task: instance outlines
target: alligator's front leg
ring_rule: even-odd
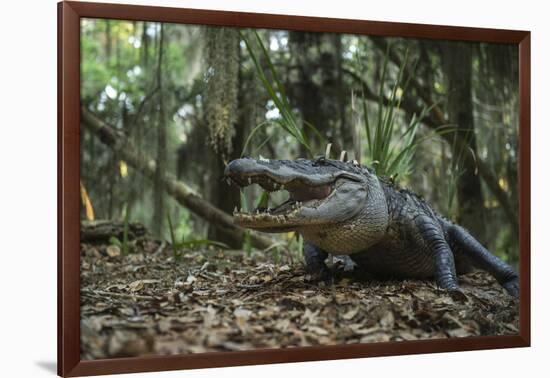
[[[424,241],[435,257],[435,275],[438,286],[443,289],[451,291],[460,291],[456,273],[454,257],[453,253],[445,238],[445,236],[439,224],[435,222],[429,217],[418,217],[415,223]]]
[[[305,241],[304,246],[304,256],[307,274],[311,275],[312,280],[317,281],[323,281],[327,282],[332,280],[332,275],[329,269],[325,263],[326,258],[328,257],[328,253],[317,247]]]

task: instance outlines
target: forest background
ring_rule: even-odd
[[[355,159],[426,198],[439,212],[465,226],[496,254],[517,267],[518,217],[517,176],[518,136],[518,65],[517,48],[510,45],[454,42],[267,30],[244,30],[155,23],[87,19],[82,21],[82,77],[81,190],[83,194],[82,219],[107,219],[140,221],[159,238],[183,240],[217,241],[235,248],[250,248],[250,235],[232,232],[212,217],[201,216],[178,203],[176,198],[166,192],[166,177],[172,175],[212,205],[231,215],[235,205],[251,207],[258,194],[253,188],[242,194],[221,182],[224,166],[230,160],[243,156],[289,159],[324,154],[327,143],[331,143],[333,159],[346,149],[350,159]],[[107,125],[121,135],[139,156],[157,162],[154,174],[148,176],[96,137],[92,124]],[[282,254],[295,250],[293,234],[279,236]]]

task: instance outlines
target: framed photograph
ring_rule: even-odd
[[[530,346],[530,32],[520,31],[78,2],[60,2],[58,12],[58,375],[76,376],[516,347]]]

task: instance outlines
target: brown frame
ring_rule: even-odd
[[[368,21],[189,9],[77,2],[60,2],[58,6],[58,374],[62,376],[76,376],[245,365],[426,353],[518,347],[530,347],[530,31],[520,31]],[[229,26],[343,33],[517,44],[519,48],[520,142],[519,180],[520,254],[520,321],[519,336],[492,336],[331,346],[210,353],[190,355],[160,356],[140,358],[125,358],[85,361],[80,360],[79,234],[80,94],[80,17]]]

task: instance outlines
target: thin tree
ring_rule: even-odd
[[[465,159],[464,154],[471,154],[475,156],[477,151],[473,112],[472,89],[472,48],[470,44],[461,43],[458,47],[456,43],[451,44],[445,43],[442,49],[443,72],[445,76],[448,91],[447,96],[447,109],[449,122],[456,128],[456,135],[466,141],[466,146],[457,144],[453,145],[453,151],[452,156],[459,168],[456,192],[458,204],[458,221],[467,228],[482,242],[486,242],[484,219],[485,215],[481,182],[475,163],[472,159]]]
[[[167,153],[166,149],[167,139],[166,121],[165,116],[163,78],[163,69],[164,31],[164,25],[160,24],[159,38],[158,43],[158,53],[156,77],[158,90],[158,99],[157,144],[156,159],[157,163],[154,180],[154,201],[153,224],[153,230],[156,235],[162,236],[165,213],[164,187],[164,182],[166,173]]]

